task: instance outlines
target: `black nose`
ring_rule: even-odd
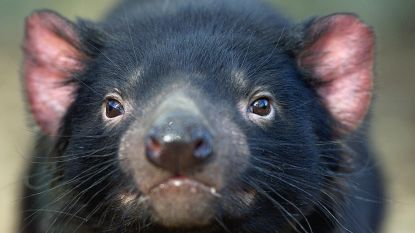
[[[179,113],[180,114],[172,114],[168,117],[164,117],[156,121],[151,129],[150,129],[145,142],[146,156],[149,161],[156,166],[164,169],[176,174],[180,174],[181,172],[195,168],[205,163],[213,155],[212,136],[208,129],[204,125],[198,117],[191,115]]]

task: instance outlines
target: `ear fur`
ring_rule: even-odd
[[[86,55],[82,50],[80,44],[81,43],[79,33],[76,25],[54,12],[46,10],[42,10],[33,12],[26,20],[25,25],[25,35],[23,43],[24,60],[23,61],[23,77],[24,85],[29,104],[29,108],[32,113],[37,124],[45,134],[51,136],[57,134],[60,122],[68,107],[73,102],[73,95],[77,88],[76,82],[72,81],[73,75],[83,69],[84,65],[83,61],[87,59]]]
[[[343,128],[338,130],[338,134],[346,134],[358,128],[369,110],[372,97],[373,79],[374,49],[374,34],[370,27],[367,26],[353,14],[335,14],[313,20],[306,29],[303,48],[297,55],[297,59],[298,65],[312,75],[317,91],[328,110],[334,118]]]

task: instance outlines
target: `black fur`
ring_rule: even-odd
[[[82,49],[89,57],[84,72],[74,75],[73,80],[78,86],[74,101],[62,122],[59,138],[54,142],[44,137],[38,140],[40,149],[35,150],[24,197],[22,224],[22,231],[28,233],[58,232],[144,232],[148,233],[169,232],[282,232],[308,232],[323,233],[346,232],[377,232],[382,211],[380,179],[367,145],[364,127],[341,140],[335,137],[336,122],[330,116],[317,95],[310,75],[297,66],[295,55],[302,47],[307,23],[296,25],[281,17],[269,5],[247,0],[194,0],[157,1],[126,1],[109,14],[102,23],[94,23],[82,20],[77,23],[82,41]],[[233,204],[232,208],[217,211],[217,221],[201,229],[165,229],[153,222],[147,208],[133,204],[127,209],[117,204],[116,196],[123,192],[140,193],[131,176],[121,169],[117,157],[123,134],[137,121],[146,122],[160,102],[177,88],[181,88],[193,98],[214,128],[224,131],[232,131],[235,126],[247,139],[250,157],[248,169],[238,176],[222,194],[223,200]],[[270,92],[278,103],[280,110],[271,124],[261,127],[244,118],[238,108],[240,101],[251,97],[258,88]],[[108,128],[102,118],[102,103],[106,94],[115,88],[121,91],[123,98],[133,100],[134,114],[116,127]],[[235,187],[256,189],[258,193],[254,206],[249,208],[229,197]],[[234,78],[234,71],[245,73],[246,85],[241,85]],[[239,147],[234,141],[228,141],[228,147]],[[234,123],[228,127],[223,119]],[[139,79],[132,78],[139,72]]]

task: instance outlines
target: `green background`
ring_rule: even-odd
[[[335,12],[354,12],[359,14],[363,20],[374,27],[377,35],[377,57],[376,102],[374,108],[372,127],[373,142],[378,153],[380,163],[384,166],[389,195],[387,199],[389,206],[388,216],[385,222],[385,232],[400,233],[415,233],[415,227],[415,89],[415,45],[415,0],[391,1],[387,0],[275,0],[271,1],[279,7],[281,12],[297,21],[304,19],[311,16],[329,14]],[[98,19],[109,8],[116,3],[116,0],[77,0],[69,1],[47,0],[0,0],[0,233],[12,233],[16,218],[16,209],[21,198],[18,193],[23,178],[22,173],[28,161],[27,153],[30,149],[31,140],[35,134],[33,129],[28,123],[30,118],[25,113],[24,100],[19,81],[21,56],[20,43],[22,39],[23,23],[24,18],[34,9],[47,8],[53,9],[72,19],[78,16],[91,19]]]

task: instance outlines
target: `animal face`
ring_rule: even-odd
[[[154,57],[150,62],[142,61],[137,67],[133,61],[124,70],[121,64],[104,66],[99,59],[92,73],[83,77],[86,86],[81,86],[73,106],[74,110],[71,120],[74,130],[78,130],[67,147],[68,156],[83,153],[79,145],[85,143],[85,135],[100,135],[87,144],[96,145],[92,150],[106,149],[103,158],[85,157],[79,167],[68,166],[70,179],[90,166],[86,164],[105,164],[114,159],[116,168],[110,168],[130,177],[121,178],[118,182],[126,183],[123,189],[116,185],[114,198],[120,200],[125,209],[133,209],[133,213],[146,210],[148,214],[167,226],[206,225],[216,218],[241,218],[250,214],[262,194],[272,190],[276,192],[292,192],[291,199],[298,203],[306,200],[303,193],[294,192],[281,181],[288,178],[316,184],[322,181],[318,171],[318,150],[314,147],[318,140],[312,129],[312,117],[304,117],[314,103],[306,103],[316,97],[302,82],[294,62],[284,51],[277,51],[272,56],[272,62],[266,63],[267,55],[255,61],[249,56],[242,60],[247,52],[253,53],[257,48],[252,46],[252,51],[241,51],[236,49],[227,54],[225,48],[206,50],[199,50],[200,47],[215,48],[215,44],[196,40],[192,43],[201,43],[191,52],[173,51],[162,56],[153,55],[158,51],[142,49],[143,57]],[[181,47],[174,42],[162,50],[167,51]],[[122,56],[134,58],[133,50]],[[103,60],[117,60],[107,54]],[[314,196],[318,187],[308,191]],[[226,41],[229,47],[238,41]],[[306,174],[306,170],[314,171],[314,175]],[[172,65],[170,60],[181,62]],[[234,63],[228,64],[229,59],[234,59]],[[264,62],[263,69],[257,67]],[[126,197],[128,202],[122,203]],[[120,44],[130,44],[126,41]],[[103,185],[97,185],[98,190]]]
[[[342,145],[337,141],[358,127],[367,110],[371,86],[371,60],[372,35],[368,29],[353,15],[335,15],[314,20],[302,25],[292,25],[266,10],[269,21],[246,19],[224,24],[223,19],[230,20],[247,12],[223,12],[223,8],[208,11],[195,21],[187,22],[186,17],[196,15],[197,9],[179,9],[173,17],[151,16],[147,18],[133,17],[122,23],[116,20],[101,24],[80,21],[76,26],[55,13],[44,11],[34,13],[27,21],[25,48],[25,80],[33,114],[40,127],[54,142],[54,148],[50,156],[64,193],[71,193],[73,205],[67,205],[65,211],[85,214],[93,226],[107,230],[133,229],[148,224],[147,228],[156,231],[162,229],[203,229],[207,232],[229,227],[248,231],[271,225],[273,229],[284,229],[317,208],[324,208],[320,202],[332,187],[342,160]],[[358,37],[364,38],[360,41],[353,40]]]

